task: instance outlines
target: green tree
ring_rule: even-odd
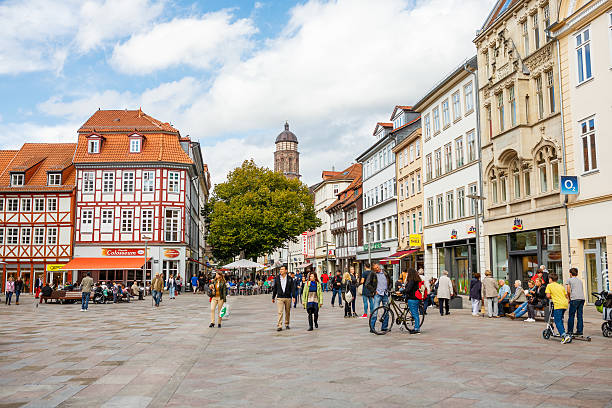
[[[296,241],[296,236],[307,230],[311,230],[321,225],[320,220],[316,217],[313,201],[306,185],[297,180],[290,180],[281,174],[259,166],[252,161],[244,161],[242,165],[229,173],[226,182],[216,185],[209,205],[206,209],[206,218],[209,223],[209,242],[213,249],[213,255],[218,259],[227,259],[239,255],[243,250],[246,257],[250,258],[266,254],[282,246],[287,240]]]

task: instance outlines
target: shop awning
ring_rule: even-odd
[[[415,249],[411,250],[399,251],[383,259],[378,263],[382,264],[399,264],[400,260],[409,255],[418,251],[418,249]]]
[[[136,269],[141,269],[145,262],[144,258],[112,257],[92,258],[80,257],[78,258],[74,258],[61,268],[63,270],[113,270]],[[148,258],[147,261],[151,259],[152,258]]]

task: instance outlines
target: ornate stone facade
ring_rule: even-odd
[[[285,122],[285,130],[278,135],[276,139],[276,150],[274,154],[274,162],[275,160],[274,170],[277,172],[283,173],[286,177],[291,179],[300,178],[299,169],[299,162],[298,141],[296,135],[289,130],[289,124]]]

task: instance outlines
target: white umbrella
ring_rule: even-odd
[[[241,259],[239,260],[223,266],[223,268],[230,269],[251,268],[256,268],[260,269],[265,267],[266,266],[249,260],[247,259]]]

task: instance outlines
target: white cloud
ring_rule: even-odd
[[[41,125],[34,123],[27,122],[25,123],[0,123],[0,144],[3,149],[17,149],[21,147],[25,141],[30,142],[59,143],[76,142],[76,133],[81,124],[74,122],[68,122],[57,125]]]
[[[222,10],[198,17],[186,18],[176,18],[169,22],[156,25],[150,31],[133,35],[129,40],[115,47],[110,63],[119,71],[126,73],[144,75],[158,70],[185,65],[201,69],[207,69],[216,64],[225,64],[239,59],[243,52],[250,48],[252,44],[250,37],[257,31],[251,19],[240,19],[234,20],[230,10]]]

